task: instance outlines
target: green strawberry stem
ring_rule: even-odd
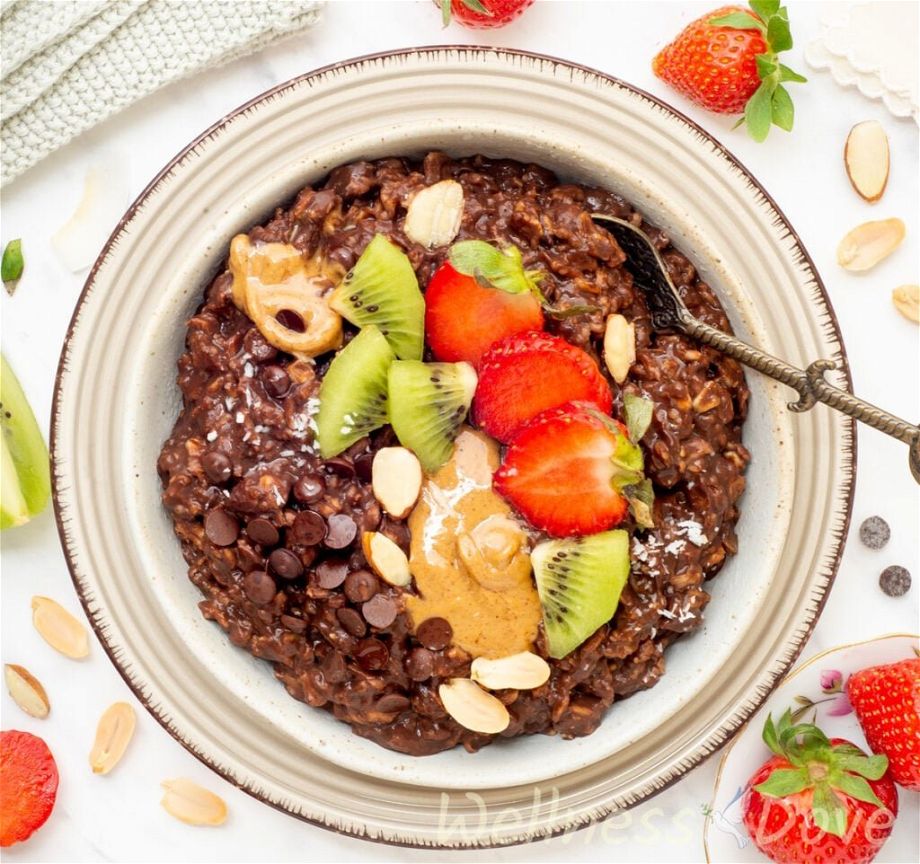
[[[761,84],[746,104],[743,116],[736,125],[745,124],[751,137],[758,142],[765,140],[772,124],[791,132],[794,119],[794,108],[791,96],[783,85],[788,82],[803,83],[808,80],[779,62],[778,54],[794,47],[786,7],[781,7],[779,0],[750,0],[751,11],[736,12],[710,20],[709,25],[739,29],[755,29],[760,31],[767,45],[767,50],[755,58]]]
[[[762,795],[780,798],[799,793],[807,789],[812,789],[812,813],[815,825],[828,833],[842,838],[846,830],[848,809],[837,793],[878,806],[883,806],[867,780],[879,780],[888,768],[886,756],[867,756],[855,746],[847,743],[832,744],[822,731],[812,724],[793,724],[791,711],[787,709],[776,725],[769,714],[763,730],[763,740],[772,752],[788,761],[794,767],[774,770],[766,780],[753,788]]]
[[[478,14],[488,17],[494,17],[492,12],[478,0],[461,0],[463,6]],[[440,0],[442,15],[442,26],[447,27],[451,19],[451,0]]]

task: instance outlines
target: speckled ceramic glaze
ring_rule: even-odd
[[[557,60],[504,51],[438,48],[362,59],[309,74],[269,92],[218,123],[165,168],[134,204],[103,251],[86,283],[61,359],[52,430],[56,505],[62,539],[78,591],[102,644],[143,703],[177,739],[228,780],[275,807],[339,831],[394,843],[449,846],[509,844],[568,830],[635,803],[669,784],[716,749],[751,715],[797,655],[815,621],[836,570],[848,519],[854,471],[851,422],[822,408],[794,417],[784,407],[791,393],[753,373],[745,443],[753,453],[739,529],[740,552],[715,580],[704,626],[668,650],[668,672],[656,687],[615,705],[596,734],[573,741],[537,736],[496,744],[473,756],[460,750],[418,760],[390,752],[353,735],[348,726],[289,698],[266,664],[233,647],[218,627],[203,620],[167,515],[160,505],[155,459],[179,409],[174,367],[185,336],[184,322],[201,300],[202,285],[220,264],[231,235],[259,221],[302,186],[353,158],[420,154],[437,147],[459,156],[478,152],[540,162],[566,177],[614,188],[666,229],[718,292],[741,336],[799,366],[823,356],[839,361],[832,382],[850,384],[839,333],[820,280],[792,228],[754,179],[716,142],[673,110],[619,81]]]

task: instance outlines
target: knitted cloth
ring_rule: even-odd
[[[75,136],[161,86],[257,50],[275,40],[314,25],[318,21],[320,4],[314,0],[54,0],[0,0],[0,56],[2,60],[0,184],[5,184]]]

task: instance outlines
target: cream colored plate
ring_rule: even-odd
[[[714,582],[705,626],[669,650],[667,674],[658,686],[616,705],[596,734],[573,742],[539,736],[502,743],[471,756],[461,750],[419,760],[386,751],[351,734],[347,727],[289,698],[265,664],[234,648],[217,627],[201,619],[169,521],[160,505],[155,460],[179,410],[174,367],[184,339],[184,321],[200,302],[202,284],[219,265],[231,236],[264,218],[276,204],[345,161],[443,148],[456,155],[478,152],[540,162],[566,176],[619,190],[670,232],[719,291],[739,332],[767,350],[802,366],[819,357],[837,358],[844,370],[829,377],[848,386],[839,333],[822,287],[793,230],[749,174],[700,129],[653,98],[598,73],[549,59],[493,49],[424,49],[359,60],[307,75],[266,94],[217,124],[164,169],[130,210],[91,272],[62,354],[52,430],[57,514],[74,581],[100,638],[136,694],[177,739],[226,778],[277,807],[337,830],[391,842],[445,846],[507,844],[562,831],[641,800],[672,782],[718,747],[754,711],[798,653],[817,617],[837,564],[849,514],[854,467],[851,423],[822,408],[794,418],[783,405],[792,394],[752,373],[752,407],[744,438],[754,454],[740,528],[741,552]]]

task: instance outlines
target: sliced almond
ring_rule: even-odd
[[[89,760],[93,773],[108,774],[121,759],[134,734],[136,723],[136,716],[132,706],[124,702],[115,702],[102,715],[98,723],[95,739],[90,753]]]
[[[429,249],[447,245],[453,241],[459,231],[463,213],[464,198],[462,186],[454,180],[443,180],[416,193],[409,202],[404,227],[405,234],[413,241]]]
[[[161,804],[168,813],[186,824],[197,826],[219,826],[227,819],[227,807],[222,798],[184,777],[171,780],[163,781],[161,785],[165,791]]]
[[[854,272],[863,272],[872,268],[894,251],[905,237],[905,226],[903,221],[897,218],[866,222],[853,229],[846,235],[838,246],[837,255],[838,262],[844,269]]]
[[[375,456],[372,467],[372,487],[374,495],[387,513],[398,519],[404,518],[414,507],[422,486],[422,469],[418,458],[408,449],[401,447],[390,447],[379,450]]]
[[[438,693],[444,708],[453,719],[462,726],[472,731],[488,734],[496,734],[506,729],[510,722],[510,716],[504,704],[494,696],[486,692],[475,682],[470,679],[454,678],[439,686]]]
[[[82,623],[55,601],[47,597],[33,596],[31,605],[33,612],[33,624],[44,640],[53,648],[71,659],[81,659],[89,654],[89,644],[86,630]]]
[[[5,664],[5,677],[7,688],[13,700],[24,712],[33,717],[40,719],[46,718],[50,711],[50,703],[45,690],[41,683],[30,672],[20,665],[12,664]]]
[[[362,546],[366,559],[376,573],[386,582],[397,587],[404,587],[410,584],[412,578],[407,557],[401,548],[392,540],[384,534],[377,532],[365,532],[362,536]]]
[[[856,192],[869,203],[878,201],[886,188],[889,172],[889,145],[887,136],[881,124],[876,121],[864,121],[854,126],[848,135],[845,146],[844,159],[848,177]]]
[[[605,363],[615,382],[622,383],[626,379],[629,369],[636,359],[635,333],[634,325],[623,316],[619,314],[613,314],[607,317],[604,341],[604,355]]]
[[[892,291],[892,302],[899,313],[906,318],[916,323],[920,323],[920,287],[915,284],[909,284],[900,286]]]
[[[531,652],[527,651],[496,659],[481,657],[474,658],[471,667],[471,679],[489,690],[513,689],[528,690],[542,686],[550,677],[550,668],[546,660]]]

